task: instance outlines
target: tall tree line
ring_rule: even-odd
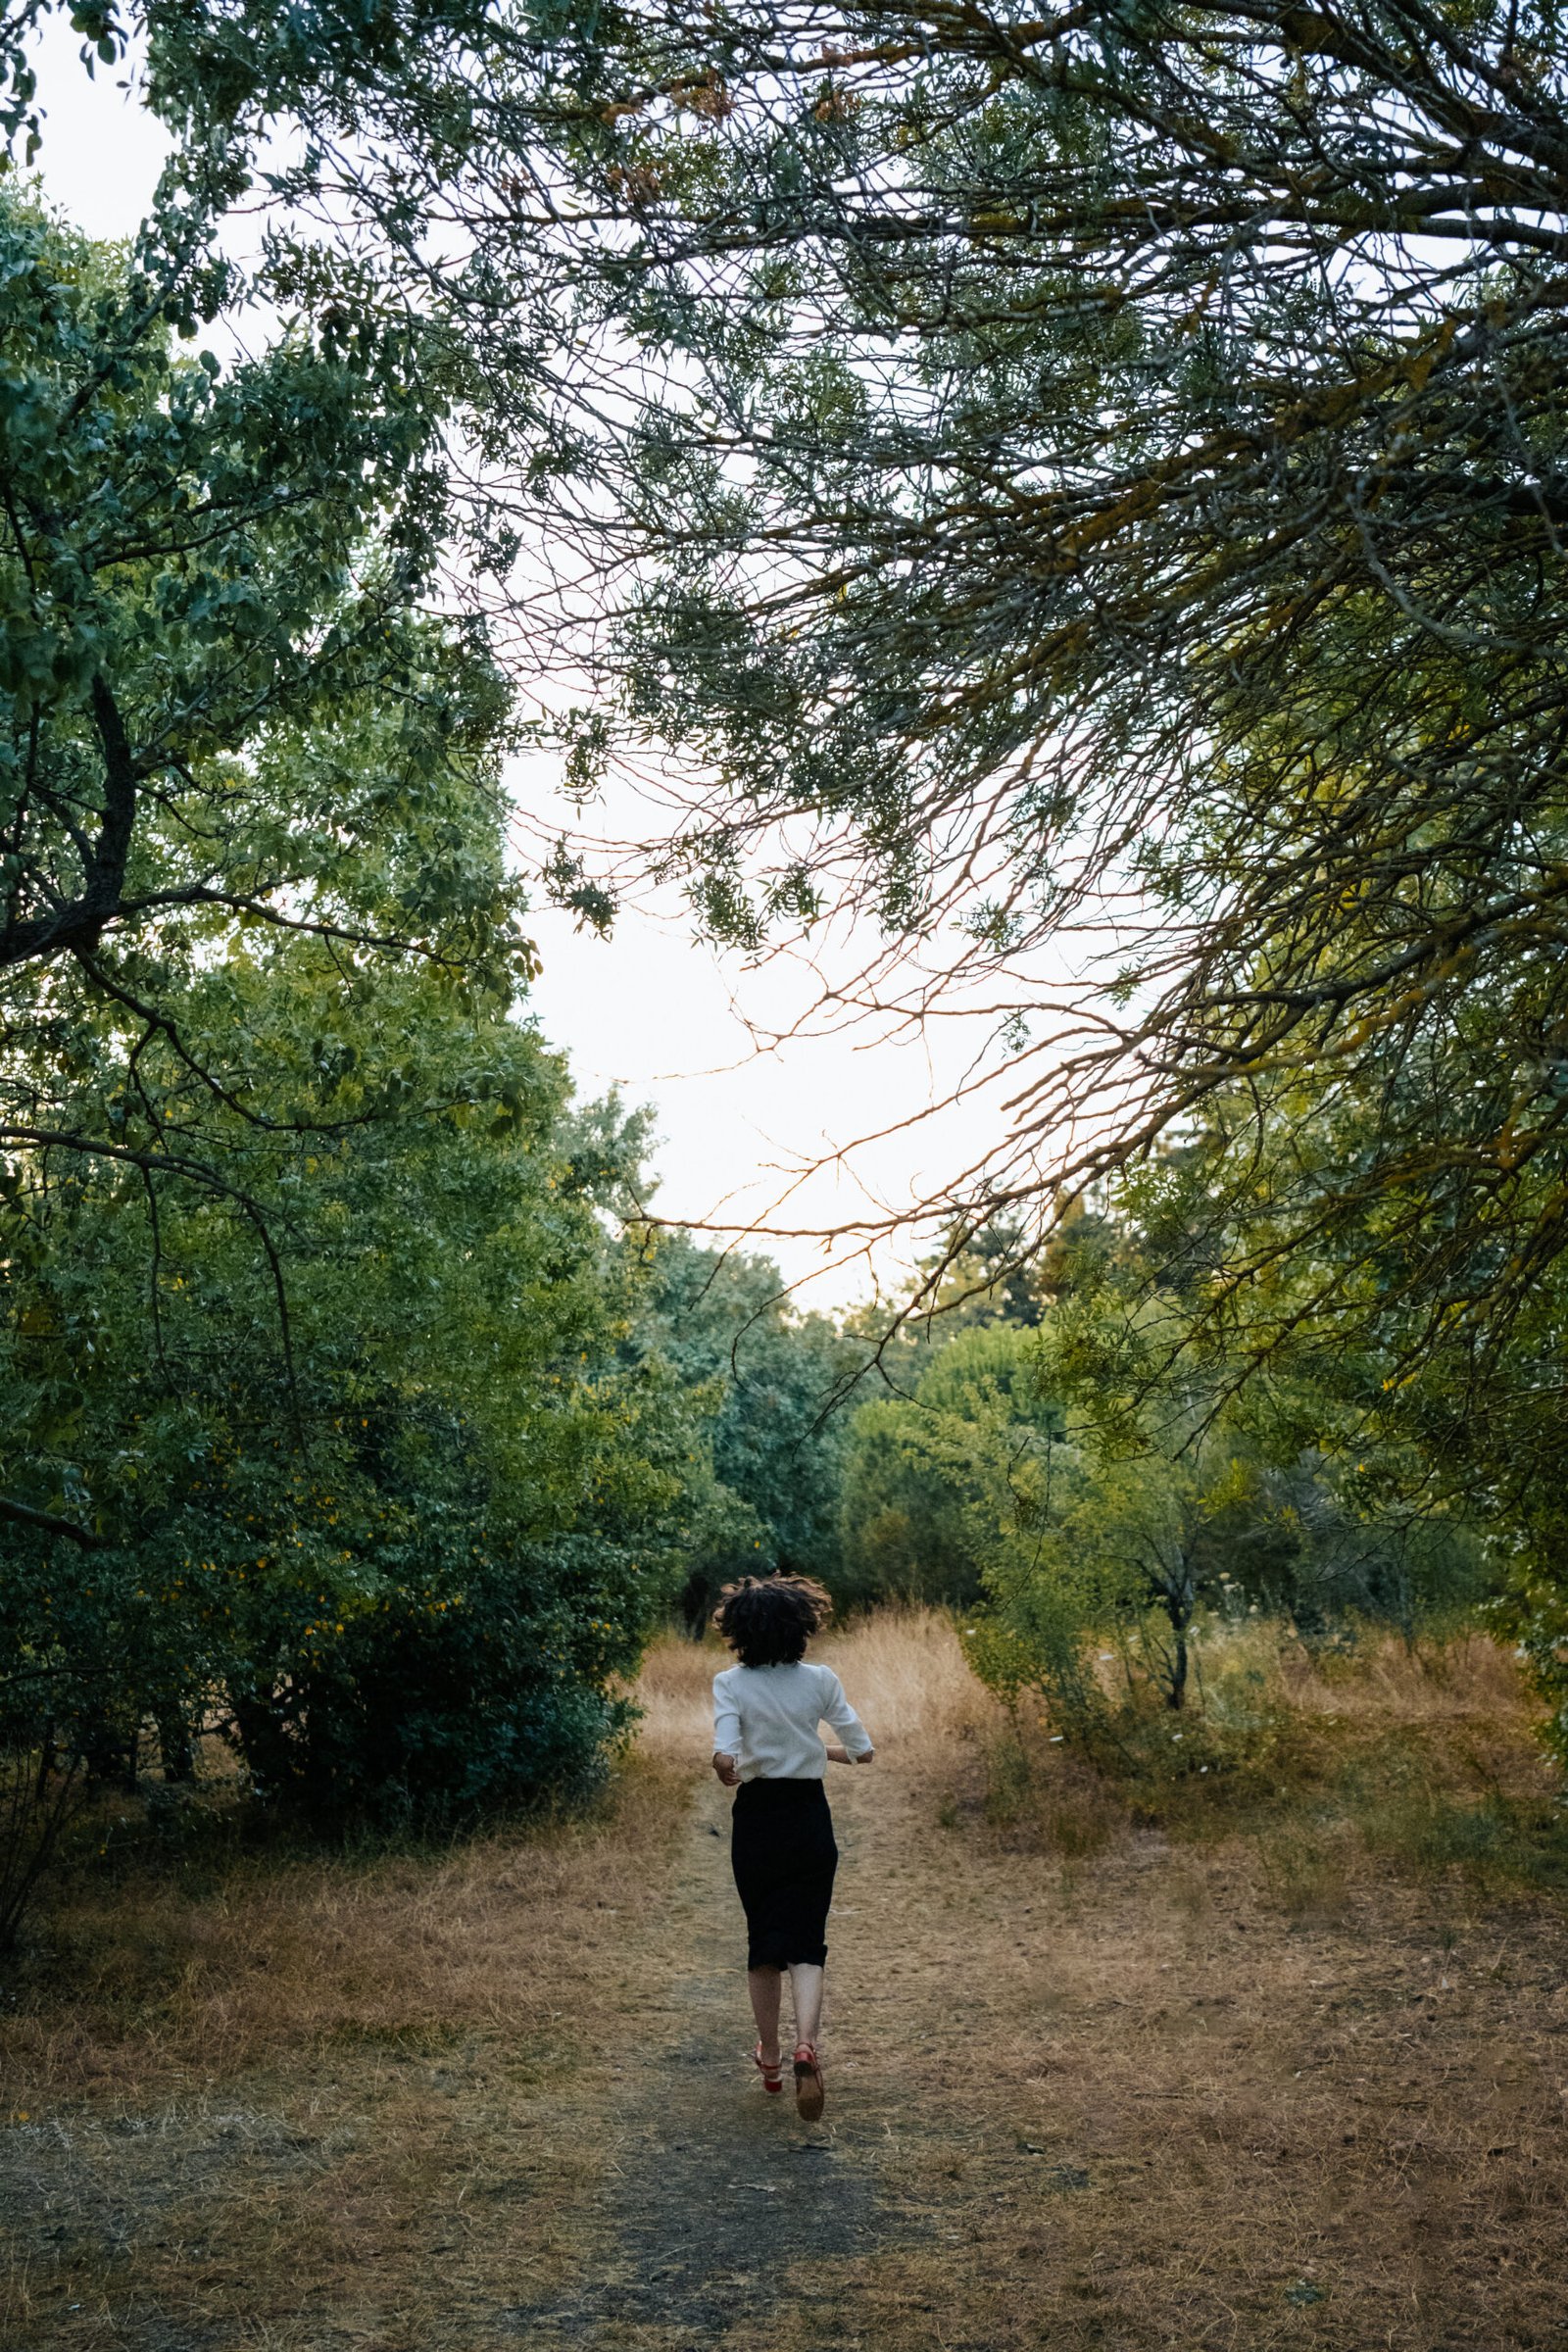
[[[1568,112],[1561,11],[1540,4],[1181,7],[766,6],[540,12],[500,0],[359,8],[179,4],[75,10],[85,52],[111,66],[131,38],[174,150],[148,220],[110,260],[13,196],[5,214],[4,1126],[13,1231],[102,1214],[139,1236],[153,1364],[184,1343],[166,1293],[198,1246],[250,1253],[206,1295],[248,1305],[290,1459],[330,1414],[296,1271],[369,1206],[315,1217],[303,1175],[365,1168],[386,1136],[546,1134],[544,1061],[519,1068],[514,1008],[530,960],[498,842],[511,673],[568,652],[596,682],[566,748],[579,791],[622,749],[667,756],[687,802],[657,858],[713,937],[746,944],[851,905],[987,984],[1018,1071],[1015,1116],[945,1197],[953,1256],[1003,1216],[1032,1241],[1097,1181],[1146,1236],[1172,1349],[1217,1366],[1214,1394],[1320,1397],[1417,1492],[1459,1492],[1508,1531],[1525,1632],[1549,1679],[1560,1645],[1564,991],[1561,353]],[[70,1451],[89,1325],[19,1291],[12,1344],[55,1422],[24,1410],[4,1510],[28,1558],[85,1560],[153,1525],[120,1453]],[[6,19],[7,126],[23,159],[41,124],[27,43],[44,0]],[[564,844],[547,881],[588,919],[610,918],[614,886]],[[242,199],[270,227],[248,275],[226,255],[224,219]],[[538,1298],[600,1258],[591,1201],[572,1257],[543,1252]],[[453,1047],[402,1042],[416,998]]]

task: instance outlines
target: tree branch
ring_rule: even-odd
[[[80,895],[49,914],[0,929],[0,968],[49,957],[72,949],[91,949],[121,908],[137,806],[138,772],[118,706],[100,672],[91,683],[92,711],[104,759],[104,800],[98,838],[89,858]]]
[[[39,1533],[62,1537],[86,1549],[105,1549],[114,1547],[116,1539],[101,1536],[66,1517],[39,1509],[0,1495],[0,1520]]]

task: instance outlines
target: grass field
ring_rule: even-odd
[[[1560,2352],[1568,2230],[1568,2042],[1561,1820],[1510,1660],[1480,1641],[1422,1660],[1391,1644],[1317,1665],[1266,1633],[1241,1631],[1209,1648],[1210,1708],[1233,1723],[1230,1765],[1107,1782],[1067,1756],[1028,1709],[1009,1719],[977,1689],[940,1619],[883,1616],[825,1646],[879,1740],[877,1764],[830,1783],[844,1849],[830,1974],[828,2122],[814,2134],[761,2096],[752,2072],[720,1792],[705,1775],[712,1653],[668,1642],[648,1661],[640,1744],[594,1814],[416,1855],[323,1856],[208,1836],[173,1857],[123,1834],[58,1887],[1,2018],[6,2343],[101,2351],[496,2352],[524,2340],[638,2352],[819,2352],[831,2340],[875,2352],[1299,2345],[1335,2352]]]

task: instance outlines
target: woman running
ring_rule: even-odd
[[[732,1813],[732,1867],[748,1923],[748,1986],[760,2038],[753,2054],[767,2092],[781,2091],[783,2071],[779,2037],[782,1972],[791,1976],[796,2040],[793,2063],[798,2111],[810,2122],[824,2111],[824,2082],[818,2051],[826,1952],[825,1930],[838,1855],[823,1784],[827,1762],[869,1762],[872,1743],[831,1668],[804,1661],[804,1649],[831,1614],[829,1594],[810,1579],[782,1576],[745,1579],[724,1589],[712,1622],[740,1661],[714,1677],[715,1737],[714,1769],[723,1786],[738,1789]],[[818,1726],[824,1720],[842,1736],[842,1744],[823,1744]]]

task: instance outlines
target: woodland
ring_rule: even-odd
[[[1108,1781],[1183,1773],[1219,1790],[1278,1730],[1203,1682],[1203,1646],[1261,1622],[1311,1660],[1485,1638],[1517,1659],[1546,1754],[1568,1767],[1568,1589],[1562,1497],[1568,1217],[1567,26],[1548,0],[1020,6],[424,0],[75,0],[79,73],[128,74],[172,142],[153,207],[112,246],[81,235],[29,174],[50,126],[34,47],[48,0],[14,0],[0,30],[9,170],[0,187],[0,1932],[19,1938],[108,1790],[163,1824],[216,1800],[308,1837],[444,1835],[593,1794],[632,1735],[644,1646],[672,1622],[698,1634],[725,1579],[778,1568],[821,1577],[848,1618],[895,1602],[948,1610],[980,1683]],[[530,1012],[530,898],[608,932],[638,872],[684,888],[698,934],[747,956],[851,911],[876,946],[845,996],[922,1020],[982,992],[1008,1103],[937,1194],[899,1212],[923,1253],[906,1288],[837,1320],[797,1307],[760,1243],[662,1223],[648,1114],[582,1099]],[[509,851],[509,760],[553,748],[585,813],[625,761],[659,768],[665,822],[616,862],[566,837],[529,871]]]

